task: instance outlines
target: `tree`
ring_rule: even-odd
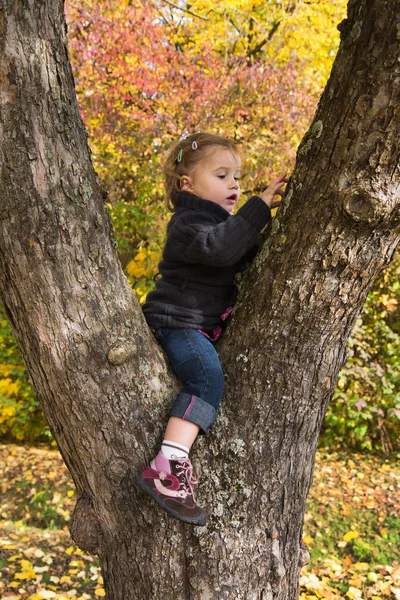
[[[194,461],[203,483],[198,501],[213,508],[206,527],[194,529],[163,515],[137,488],[134,477],[156,450],[177,384],[151,334],[119,264],[102,189],[91,165],[86,136],[77,108],[67,52],[62,0],[17,1],[3,0],[0,4],[1,94],[0,270],[2,299],[41,404],[80,495],[71,527],[72,538],[84,548],[99,554],[108,595],[112,600],[140,600],[144,598],[282,600],[298,597],[299,548],[306,495],[310,485],[319,429],[346,353],[346,341],[373,281],[391,258],[400,236],[398,121],[399,0],[385,2],[350,0],[348,18],[339,25],[343,37],[332,72],[312,124],[299,148],[295,168],[284,201],[242,287],[240,299],[219,349],[227,380],[227,391],[213,434],[199,440]]]

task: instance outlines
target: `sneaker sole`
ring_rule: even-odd
[[[160,498],[151,488],[147,487],[144,480],[140,474],[136,475],[136,479],[142,489],[156,501],[161,508],[172,516],[182,521],[193,525],[204,526],[206,522],[206,515],[203,510],[199,517],[187,517],[183,516],[179,513],[171,508],[165,505]]]

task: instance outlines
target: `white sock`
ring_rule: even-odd
[[[163,440],[162,447],[161,445],[161,450],[164,456],[170,460],[175,459],[172,457],[181,458],[188,458],[189,452],[189,448],[179,443],[167,440]]]

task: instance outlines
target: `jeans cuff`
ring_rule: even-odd
[[[179,393],[171,409],[170,416],[175,416],[194,423],[199,426],[202,432],[206,433],[216,419],[217,411],[213,406],[196,396],[184,393]]]

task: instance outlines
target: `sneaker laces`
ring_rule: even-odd
[[[178,469],[176,472],[177,476],[183,475],[184,479],[183,483],[186,494],[191,494],[193,498],[193,501],[195,501],[194,491],[192,486],[198,484],[198,480],[193,476],[193,467],[189,458],[182,457],[178,459],[177,470],[178,468],[182,469],[178,472]]]

